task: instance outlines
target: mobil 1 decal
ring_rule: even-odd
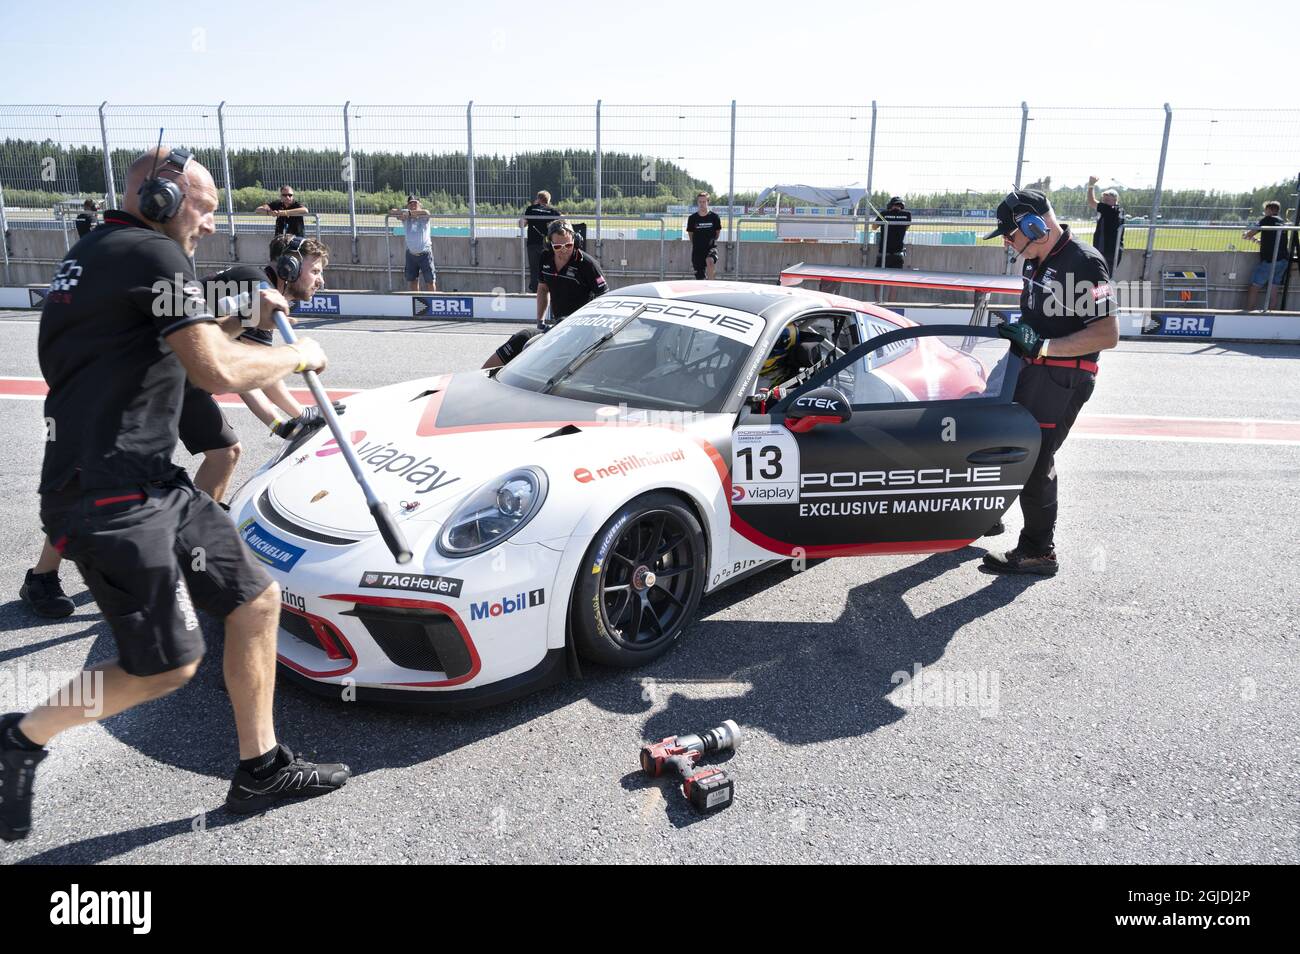
[[[748,506],[798,503],[799,497],[800,469],[800,451],[795,435],[781,425],[765,426],[743,426],[736,429],[733,436],[731,477],[732,481],[731,502],[733,506]]]

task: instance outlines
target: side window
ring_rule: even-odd
[[[955,400],[1010,399],[1005,393],[1010,355],[1009,343],[989,328],[954,329],[952,334],[934,334],[924,329],[916,329],[917,334],[901,336],[872,349],[876,335],[852,356],[853,361],[823,380],[843,391],[854,407],[896,405]],[[881,324],[886,332],[899,331]],[[874,330],[875,322],[868,322],[868,328]]]

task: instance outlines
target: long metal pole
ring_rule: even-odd
[[[868,197],[872,196],[874,176],[874,162],[877,127],[877,102],[873,100],[871,106],[871,115],[866,188]]]
[[[102,101],[99,107],[99,114],[103,152],[105,188],[106,192],[106,207],[113,209],[117,209],[116,191],[115,187],[109,143],[106,126],[105,111],[108,101]]]
[[[217,110],[219,131],[220,146],[225,185],[225,202],[229,236],[229,246],[228,257],[230,261],[238,261],[238,253],[234,219],[233,200],[233,187],[224,124],[224,100],[219,105]]]
[[[1020,189],[1022,182],[1022,173],[1027,132],[1027,124],[1029,120],[1029,110],[1026,102],[1022,101],[1021,106],[1022,112],[1014,184],[1015,188]]]
[[[736,100],[732,99],[730,107],[730,142],[729,165],[728,206],[728,244],[735,241],[734,223],[735,173],[736,140],[737,122],[737,107]]]
[[[1170,134],[1172,118],[1172,110],[1169,103],[1164,103],[1165,117],[1157,176],[1150,215],[1150,224],[1154,225],[1158,224]],[[1155,229],[1147,228],[1147,239],[1139,281],[1146,281],[1150,261],[1152,257],[1155,238]]]
[[[476,237],[476,185],[475,160],[473,142],[473,122],[472,117],[473,101],[469,101],[466,112],[467,136],[467,162],[468,184],[469,232],[471,254],[471,264],[477,268],[478,262],[478,253]]]
[[[360,261],[358,234],[357,230],[355,186],[356,170],[350,136],[350,101],[346,101],[343,108],[343,123],[345,142],[346,179],[348,196],[352,262],[357,265]]]
[[[603,207],[602,202],[603,182],[601,132],[601,113],[602,101],[597,99],[595,117],[595,214],[596,236],[596,255],[597,259],[603,259],[602,233],[601,228]]]

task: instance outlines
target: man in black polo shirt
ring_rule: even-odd
[[[547,230],[552,220],[560,218],[561,213],[550,204],[551,198],[549,191],[542,190],[537,193],[533,204],[526,207],[519,221],[519,226],[526,229],[526,247],[529,265],[529,277],[528,292],[536,292],[539,280],[541,257],[545,248]]]
[[[608,290],[606,280],[596,259],[576,248],[574,231],[564,219],[558,219],[547,229],[550,246],[542,255],[537,293],[537,327],[543,327],[548,304],[551,312],[551,324],[558,322]]]
[[[1113,276],[1122,257],[1121,229],[1125,216],[1119,204],[1119,194],[1116,189],[1110,188],[1103,191],[1099,200],[1095,193],[1098,177],[1090,176],[1088,181],[1086,199],[1088,206],[1096,210],[1098,217],[1092,241],[1093,246],[1100,252],[1107,265],[1108,273]]]
[[[304,217],[309,211],[302,203],[296,200],[292,186],[285,185],[280,188],[280,198],[271,202],[257,207],[255,211],[261,214],[270,214],[276,216],[275,235],[280,235],[286,232],[300,237],[304,235]]]
[[[905,236],[912,219],[911,213],[907,210],[901,197],[891,197],[884,212],[878,214],[871,226],[872,230],[883,229],[877,249],[875,268],[903,268],[906,260]]]
[[[0,839],[24,839],[30,830],[32,785],[47,742],[61,732],[107,717],[174,691],[191,679],[205,650],[195,606],[225,619],[224,678],[235,716],[240,758],[225,804],[234,812],[264,811],[281,798],[323,794],[342,785],[350,773],[346,766],[306,763],[277,741],[272,718],[280,590],[245,546],[227,515],[171,462],[186,377],[208,391],[243,391],[269,384],[292,372],[326,367],[325,354],[313,340],[276,348],[250,348],[230,340],[242,327],[238,317],[220,322],[209,313],[189,263],[201,237],[215,233],[216,187],[209,172],[183,151],[163,147],[139,157],[128,170],[124,207],[71,249],[52,281],[40,321],[37,352],[49,392],[45,406],[48,435],[40,482],[42,527],[55,547],[76,562],[115,639],[118,657],[96,665],[31,713],[0,715]],[[268,327],[274,309],[288,311],[284,297],[269,289],[259,293],[260,326]],[[58,703],[82,700],[89,684],[98,707]]]
[[[1032,413],[1041,427],[1041,446],[1036,462],[1019,498],[1025,524],[1016,547],[1004,553],[989,552],[983,565],[996,572],[1053,576],[1059,569],[1053,541],[1057,512],[1057,478],[1054,460],[1081,408],[1093,392],[1099,352],[1115,347],[1119,339],[1119,325],[1114,313],[1114,296],[1104,260],[1096,250],[1075,240],[1068,227],[1059,224],[1044,193],[1030,190],[1015,190],[997,207],[998,227],[985,238],[1001,237],[1024,260],[1019,322],[1003,324],[998,330],[1023,360],[1014,399]]]
[[[697,195],[697,211],[689,215],[685,228],[692,242],[692,265],[696,279],[713,279],[718,258],[717,242],[721,232],[721,221],[719,216],[709,208],[709,193],[700,191]]]

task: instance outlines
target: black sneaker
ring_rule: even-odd
[[[4,747],[3,735],[6,730],[24,717],[24,713],[11,713],[0,717],[0,840],[13,841],[24,839],[29,834],[31,825],[31,808],[34,779],[37,766],[50,753],[45,749],[31,751]]]
[[[1012,574],[1020,574],[1046,576],[1055,576],[1059,567],[1054,550],[1042,555],[1029,555],[1017,547],[1004,553],[988,552],[983,558],[983,565],[994,572]]]
[[[42,574],[37,574],[32,570],[28,570],[19,594],[22,601],[37,615],[48,618],[63,618],[73,614],[76,605],[62,590],[57,570]]]
[[[1005,526],[1002,520],[999,520],[982,535],[986,537],[998,536],[1005,532]]]
[[[250,814],[265,811],[281,800],[293,798],[309,798],[327,794],[343,786],[352,773],[345,764],[318,764],[306,761],[281,744],[281,762],[288,762],[269,778],[259,781],[242,768],[236,772],[227,796],[226,806],[229,811],[239,814]]]

